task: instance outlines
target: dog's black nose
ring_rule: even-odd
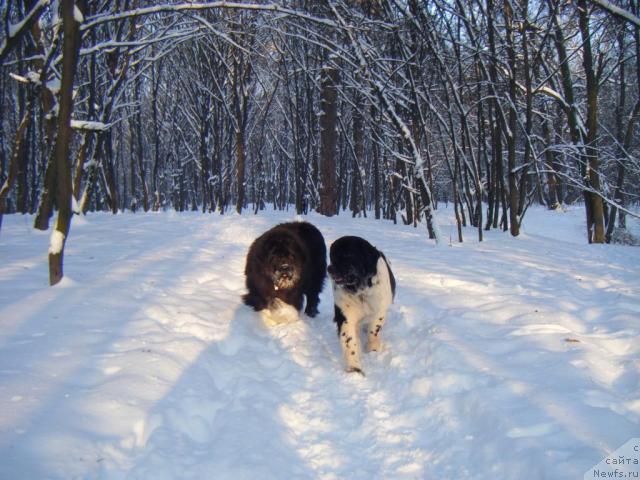
[[[276,268],[276,273],[279,277],[290,278],[292,277],[293,269],[292,265],[287,264],[283,264]]]

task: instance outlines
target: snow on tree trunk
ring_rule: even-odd
[[[58,207],[58,214],[55,225],[55,231],[51,237],[51,244],[49,252],[49,269],[50,285],[56,285],[63,277],[63,264],[64,248],[70,228],[72,213],[72,195],[71,172],[69,160],[70,146],[72,131],[70,123],[73,106],[73,85],[80,44],[78,24],[74,15],[75,4],[74,0],[62,0],[62,16],[64,37],[63,42],[62,73],[61,87],[59,97],[59,112],[57,124],[57,132],[54,149],[54,156],[51,161],[57,162],[56,202]]]

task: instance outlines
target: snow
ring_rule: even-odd
[[[10,72],[9,76],[15,80],[22,83],[32,83],[40,86],[40,76],[37,72],[29,71],[23,76]]]
[[[75,129],[97,131],[106,131],[110,126],[102,122],[83,120],[77,120],[71,119],[71,127]]]
[[[54,78],[46,82],[46,87],[55,95],[56,95],[60,92],[61,86],[61,82],[60,78]]]
[[[65,281],[48,288],[47,255],[49,233],[32,230],[32,216],[5,215],[0,242],[0,479],[52,479],[353,478],[561,479],[578,478],[640,432],[640,249],[634,247],[586,245],[583,209],[550,212],[532,207],[524,220],[523,233],[518,239],[497,231],[485,232],[485,242],[477,243],[474,229],[465,229],[465,243],[435,248],[423,229],[343,215],[327,218],[312,214],[305,218],[320,227],[328,243],[345,234],[360,234],[386,253],[398,282],[398,294],[382,333],[383,351],[362,356],[367,377],[345,373],[335,329],[330,285],[325,285],[317,318],[267,328],[259,315],[242,305],[244,256],[253,238],[274,224],[295,218],[292,213],[267,212],[256,215],[206,215],[193,213],[103,214],[75,217],[65,251]],[[452,211],[439,209],[440,228],[456,237]]]
[[[73,16],[74,14],[74,20],[79,23],[83,23],[84,21],[84,16],[82,12],[78,7],[77,5],[74,5]]]
[[[72,205],[70,206],[72,207],[71,209],[74,214],[81,214],[80,204],[78,203],[78,199],[76,199],[75,195],[71,195],[71,201]]]
[[[64,246],[65,240],[65,235],[61,232],[55,229],[53,229],[50,237],[49,254],[59,254],[62,250]]]

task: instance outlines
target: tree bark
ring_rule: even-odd
[[[517,126],[516,97],[516,56],[513,35],[512,17],[513,13],[509,0],[504,0],[503,8],[505,17],[507,52],[509,68],[509,95],[510,101],[508,121],[507,142],[507,154],[509,197],[509,208],[510,232],[512,236],[518,236],[520,223],[518,212],[519,197],[518,192],[516,165],[516,130]]]
[[[6,199],[12,187],[17,175],[18,165],[20,154],[25,138],[26,131],[31,120],[31,109],[29,104],[28,104],[16,133],[11,155],[9,159],[9,164],[7,170],[7,175],[4,182],[0,188],[0,229],[2,224],[2,219],[6,206]]]
[[[236,212],[240,214],[244,205],[245,187],[245,144],[244,125],[236,131],[236,158],[237,180],[238,183],[237,192]]]
[[[361,176],[362,166],[364,163],[364,128],[362,115],[360,111],[363,102],[357,93],[354,98],[354,106],[352,114],[352,124],[354,151],[354,157],[352,179],[352,185],[350,203],[350,207],[353,217],[357,216],[363,211],[366,217],[366,207],[364,199],[364,190]]]
[[[64,36],[63,43],[62,71],[59,104],[59,113],[57,123],[57,133],[54,148],[54,156],[51,161],[55,162],[57,166],[56,202],[59,208],[49,252],[49,277],[51,286],[57,284],[63,277],[63,263],[64,249],[70,228],[72,212],[71,207],[72,186],[71,181],[71,171],[69,159],[70,144],[72,133],[70,123],[73,106],[73,85],[80,44],[79,26],[74,17],[75,2],[71,0],[62,0],[62,15]]]
[[[585,163],[588,169],[588,175],[585,180],[592,191],[587,191],[586,199],[589,204],[587,211],[587,224],[589,241],[595,243],[604,243],[605,239],[604,222],[604,208],[602,198],[599,194],[601,190],[599,172],[599,158],[597,150],[598,112],[598,93],[599,87],[593,63],[593,55],[591,45],[591,36],[589,22],[589,7],[586,0],[578,0],[579,25],[583,44],[583,63],[586,78],[587,108],[587,132],[585,144]]]
[[[376,141],[372,142],[373,156],[373,185],[374,207],[374,215],[376,219],[381,219],[381,201],[382,193],[381,195],[380,174],[380,154],[378,145]],[[372,113],[371,118],[375,118],[373,113],[374,111],[373,106],[371,109]]]
[[[319,189],[320,203],[318,212],[326,216],[332,216],[337,213],[337,189],[336,166],[337,124],[337,87],[339,80],[339,73],[337,69],[331,66],[326,66],[322,69],[321,78],[321,96],[320,105],[321,111],[319,119],[320,129],[320,185]]]

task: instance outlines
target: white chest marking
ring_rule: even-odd
[[[374,317],[379,314],[383,315],[392,302],[392,293],[390,280],[387,266],[384,258],[380,257],[377,263],[377,273],[372,279],[372,286],[362,289],[355,293],[349,292],[333,283],[334,300],[335,304],[340,307],[347,320],[359,321],[366,317]]]

